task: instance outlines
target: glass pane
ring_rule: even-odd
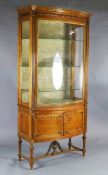
[[[73,103],[74,101],[81,100],[82,98],[82,90],[83,68],[83,27],[66,23],[47,20],[39,20],[38,23],[38,57],[37,64],[38,62],[37,72],[38,78],[37,87],[38,85],[37,92],[37,104],[40,105],[49,105],[54,104],[52,105]]]
[[[29,100],[29,41],[30,43],[29,35],[30,25],[29,21],[23,21],[22,24],[22,57],[21,72],[21,94],[22,102],[28,102]]]

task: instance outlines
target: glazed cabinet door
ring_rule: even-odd
[[[80,110],[73,112],[74,111],[70,112],[72,111],[66,112],[64,114],[64,133],[65,137],[67,135],[73,136],[78,135],[84,132],[84,114],[82,110]]]
[[[56,138],[61,136],[63,132],[63,126],[62,113],[60,112],[42,112],[44,113],[40,112],[42,113],[37,112],[35,115],[33,121],[34,119],[33,124],[33,136],[34,140],[36,137],[37,141],[38,139],[41,140],[41,139],[43,140],[47,139]]]
[[[75,102],[83,100],[83,78],[84,76],[83,71],[84,50],[83,45],[84,47],[84,26],[79,25],[75,24],[66,23],[61,21],[41,20],[39,18],[37,26],[38,25],[37,51],[37,83],[36,81],[37,92],[36,101],[38,106],[64,105],[71,104]]]

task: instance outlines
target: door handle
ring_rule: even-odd
[[[63,132],[66,134],[68,134],[70,132],[67,130]]]

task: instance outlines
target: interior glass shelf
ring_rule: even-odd
[[[49,68],[47,67],[51,68],[53,66],[49,63],[47,64],[41,63],[37,66],[40,67],[44,67],[42,68],[46,67]],[[77,68],[81,68],[81,66],[68,65],[63,65],[63,68],[67,68],[65,67],[72,68],[70,67]],[[27,66],[22,66],[25,67],[29,67]]]
[[[26,38],[22,37],[22,40],[29,40],[29,38]]]
[[[38,67],[52,67],[53,65],[53,63],[44,63],[42,62],[38,64]],[[75,68],[73,67],[79,68],[82,66],[78,65],[70,65],[72,64],[68,65],[70,64],[66,64],[62,66],[65,68],[66,67],[70,67],[68,68],[72,67]],[[25,63],[21,65],[22,68],[27,67],[25,68],[29,68],[29,65]]]
[[[43,36],[38,38],[41,40],[65,40],[66,41],[71,40],[73,42],[83,42],[83,40],[82,40],[78,39],[80,40],[69,38],[60,38],[54,37],[56,38],[52,37],[54,38],[48,38],[47,36],[47,38]]]
[[[27,64],[22,64],[21,67],[24,68],[24,67],[29,68],[29,65]]]
[[[51,105],[64,105],[71,104],[77,101],[81,101],[83,99],[79,98],[67,98],[63,99],[38,99],[38,105],[40,102],[43,106],[46,105],[44,106]]]
[[[53,38],[55,37],[51,38],[47,38],[43,36],[44,37],[39,37],[40,40],[70,40],[74,42],[83,42],[83,40],[77,40],[70,38]],[[22,38],[22,40],[29,40],[29,38]]]
[[[42,92],[55,92],[55,90],[46,90],[48,91],[44,90],[39,90],[37,91],[41,93]],[[66,89],[60,89],[62,90],[58,90],[58,92],[63,91],[64,91],[65,93]],[[81,88],[75,88],[77,89],[72,89],[75,90],[79,90]]]
[[[21,89],[21,91],[29,91],[29,89]]]

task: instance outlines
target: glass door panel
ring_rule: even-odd
[[[21,70],[21,96],[22,102],[28,102],[29,100],[29,52],[30,36],[29,38],[30,30],[30,22],[28,21],[23,21],[22,24],[22,55]]]
[[[82,98],[82,92],[83,70],[83,27],[66,23],[54,21],[46,20],[39,20],[38,23],[38,43],[37,74],[37,80],[38,78],[37,87],[37,104],[40,105],[56,105],[72,103],[72,102],[83,99]]]

